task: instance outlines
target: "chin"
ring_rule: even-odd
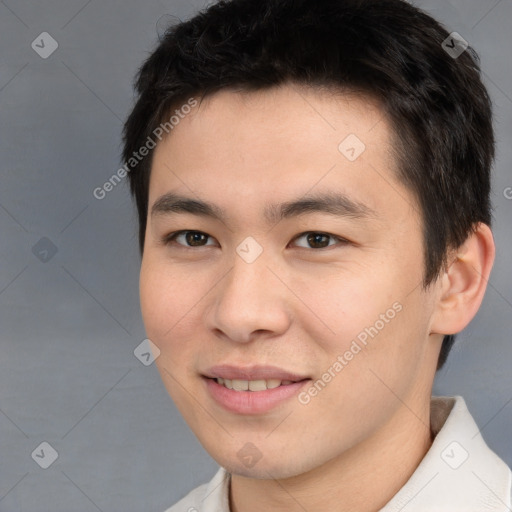
[[[282,460],[274,460],[263,457],[250,467],[241,462],[238,457],[236,459],[230,458],[216,458],[217,462],[230,473],[236,475],[247,478],[260,479],[285,479],[295,477],[314,468],[305,465],[303,466],[299,463],[292,465],[287,457],[283,455]]]
[[[281,467],[277,468],[272,464],[261,464],[261,461],[253,467],[251,468],[246,467],[238,462],[230,461],[232,462],[222,466],[229,472],[229,473],[246,478],[257,479],[283,479],[295,476],[300,473],[294,473],[293,471],[287,470]]]

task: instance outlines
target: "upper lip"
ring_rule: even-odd
[[[271,379],[288,380],[294,382],[302,381],[310,377],[289,372],[281,368],[274,366],[261,366],[257,365],[247,366],[236,366],[224,364],[214,366],[208,369],[203,375],[209,378],[221,378],[231,380],[235,379],[240,380],[267,380]]]

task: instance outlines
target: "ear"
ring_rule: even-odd
[[[479,222],[475,230],[459,248],[450,255],[448,267],[440,278],[440,290],[431,323],[431,334],[455,334],[463,330],[470,322],[476,314],[483,299],[494,260],[495,254],[495,247],[492,233],[488,225]]]

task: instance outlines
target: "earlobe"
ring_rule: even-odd
[[[431,325],[431,334],[456,334],[465,328],[476,314],[483,299],[494,260],[495,254],[495,247],[492,233],[488,225],[479,222],[474,231],[460,247],[452,253],[448,267],[440,278],[440,292],[435,307]]]

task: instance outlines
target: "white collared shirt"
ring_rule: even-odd
[[[406,483],[400,490],[379,512],[512,512],[512,471],[486,444],[461,395],[454,397],[431,397],[431,429],[435,437],[433,443],[419,465]],[[196,488],[165,512],[230,512],[229,503],[229,488],[230,476],[224,468],[220,468],[211,481]]]

